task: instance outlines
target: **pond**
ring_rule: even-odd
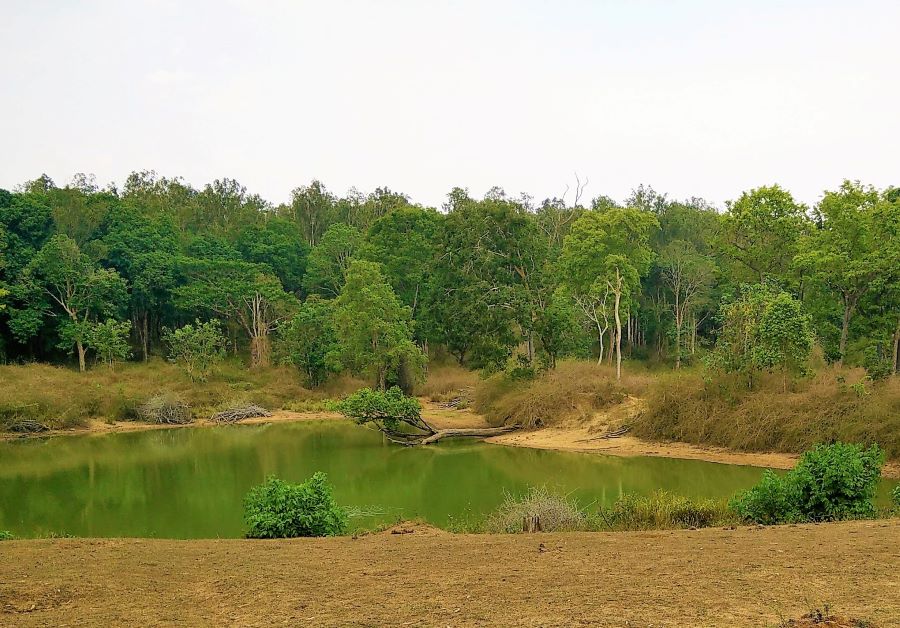
[[[272,473],[288,481],[302,481],[318,470],[325,471],[334,485],[337,501],[363,514],[351,520],[353,527],[364,528],[417,516],[441,527],[462,519],[479,519],[499,505],[507,492],[517,494],[539,485],[572,494],[582,505],[611,502],[624,493],[646,494],[661,489],[688,496],[722,498],[753,485],[762,474],[762,469],[692,461],[645,457],[628,458],[516,448],[462,440],[427,447],[405,448],[385,442],[379,433],[340,420],[174,429],[100,435],[63,436],[0,442],[0,528],[21,537],[70,534],[74,536],[196,538],[237,537],[243,534],[242,500],[248,489]]]

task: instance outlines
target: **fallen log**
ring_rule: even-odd
[[[502,426],[491,428],[457,428],[437,430],[432,434],[424,437],[418,442],[409,444],[416,444],[425,445],[434,443],[445,438],[466,437],[474,437],[485,438],[511,432],[520,428],[517,426]]]
[[[271,413],[267,410],[257,405],[252,404],[247,406],[235,407],[222,411],[212,416],[211,420],[221,423],[234,423],[248,418],[267,417],[272,417]]]

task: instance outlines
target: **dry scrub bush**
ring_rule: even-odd
[[[458,395],[460,391],[473,388],[479,383],[478,373],[453,364],[445,365],[430,365],[424,382],[418,385],[415,390],[415,395],[426,397],[431,401],[440,402],[445,402]]]
[[[507,494],[503,503],[484,523],[485,531],[491,533],[514,533],[523,531],[523,521],[536,519],[540,521],[541,531],[550,532],[583,530],[586,525],[586,516],[579,508],[576,502],[565,496],[551,493],[544,487],[530,489],[523,497],[517,497]]]
[[[137,409],[153,395],[163,391],[180,395],[199,415],[207,416],[223,405],[240,398],[274,410],[305,399],[325,399],[328,390],[312,392],[303,387],[295,369],[284,367],[250,370],[240,361],[228,359],[206,383],[193,383],[179,367],[161,360],[152,360],[146,363],[125,363],[115,370],[96,368],[82,374],[68,368],[39,364],[0,366],[0,431],[17,420],[26,419],[39,421],[56,428],[84,425],[89,419],[138,420]]]
[[[139,407],[138,414],[141,419],[150,423],[179,425],[192,422],[193,418],[189,406],[179,395],[171,393],[161,393],[151,397]]]
[[[589,416],[593,413],[620,403],[629,395],[641,396],[650,381],[646,373],[623,373],[623,380],[617,381],[613,367],[586,361],[568,360],[559,363],[556,369],[544,373],[532,380],[514,380],[502,374],[495,375],[481,382],[475,390],[475,410],[484,415],[491,425],[518,424],[528,428],[552,425],[568,418]]]
[[[896,377],[880,382],[865,381],[862,369],[834,368],[819,371],[812,379],[795,382],[787,392],[783,391],[780,376],[762,377],[750,391],[745,377],[715,374],[705,379],[700,372],[688,372],[663,376],[646,394],[646,406],[631,425],[636,436],[657,440],[671,440],[726,447],[739,450],[801,452],[817,444],[837,441],[881,445],[890,460],[900,458],[900,378]]]

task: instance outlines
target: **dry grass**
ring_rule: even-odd
[[[491,533],[515,533],[524,531],[523,521],[534,519],[539,520],[542,531],[551,532],[586,530],[587,518],[575,501],[566,496],[552,493],[543,487],[531,488],[523,497],[507,495],[502,505],[484,522],[484,531]]]
[[[621,402],[629,395],[640,396],[651,381],[651,377],[631,364],[623,373],[622,381],[616,381],[614,368],[586,361],[568,360],[560,362],[555,370],[544,373],[532,380],[518,381],[501,374],[492,376],[479,384],[475,392],[475,408],[491,425],[518,424],[528,428],[552,425],[568,418],[586,417],[596,412]]]
[[[39,364],[0,366],[0,428],[21,419],[37,420],[56,428],[83,425],[88,419],[123,420],[138,420],[138,408],[152,397],[162,392],[180,396],[190,407],[195,417],[206,417],[221,408],[236,403],[254,403],[269,409],[278,409],[304,402],[320,401],[335,394],[360,387],[358,381],[342,377],[320,390],[311,391],[303,387],[301,379],[294,369],[285,366],[250,371],[241,362],[229,361],[205,383],[193,382],[176,366],[160,360],[154,360],[147,363],[132,363],[120,365],[113,370],[98,366],[83,374],[68,368]]]
[[[891,459],[900,459],[900,377],[874,383],[864,379],[864,372],[860,369],[826,368],[813,378],[795,383],[785,393],[780,377],[765,378],[749,391],[745,379],[723,375],[706,380],[699,371],[663,376],[646,394],[646,409],[638,415],[632,427],[637,436],[657,440],[670,440],[725,447],[736,450],[798,452],[809,449],[816,443],[838,441],[880,445]]]
[[[599,530],[623,531],[630,530],[687,529],[714,526],[737,525],[741,523],[740,517],[728,507],[725,500],[691,499],[661,491],[646,496],[624,495],[610,506],[601,506],[595,516],[593,528]]]
[[[477,373],[454,364],[438,364],[429,366],[426,380],[416,387],[416,395],[425,397],[434,402],[445,402],[458,395],[462,391],[474,388],[479,383],[479,377]]]

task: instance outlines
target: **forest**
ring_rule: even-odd
[[[252,368],[278,363],[295,364],[308,386],[318,386],[335,373],[350,372],[381,388],[412,382],[427,368],[427,356],[446,355],[467,368],[527,374],[552,369],[560,358],[577,357],[621,366],[623,358],[678,368],[703,361],[726,370],[771,370],[802,374],[815,345],[827,362],[864,367],[874,380],[897,372],[900,341],[900,190],[845,180],[808,207],[777,184],[740,192],[721,209],[697,197],[678,201],[643,184],[620,201],[601,194],[588,201],[581,180],[565,196],[538,201],[494,188],[478,199],[462,188],[451,189],[442,208],[425,207],[387,188],[336,196],[317,180],[294,189],[289,202],[275,205],[227,177],[196,189],[180,178],[135,171],[122,186],[99,187],[92,176],[80,174],[61,187],[44,174],[12,191],[0,190],[0,352],[5,363],[45,362],[77,364],[82,371],[95,365],[170,355],[179,334],[209,332],[208,343],[245,357]]]

